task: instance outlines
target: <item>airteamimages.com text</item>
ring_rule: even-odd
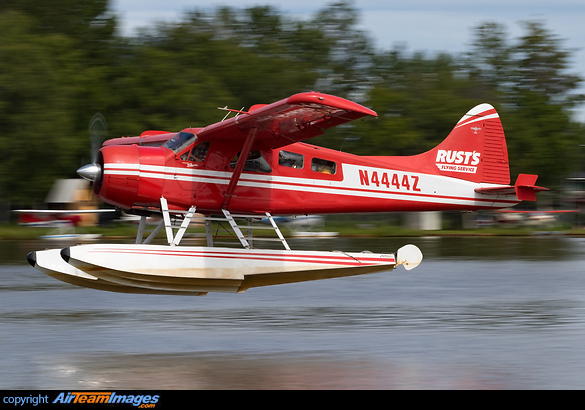
[[[12,405],[16,407],[27,407],[51,404],[52,405],[89,405],[104,404],[111,405],[124,404],[133,406],[139,408],[154,408],[159,403],[160,395],[156,394],[135,394],[112,392],[97,392],[72,391],[68,392],[56,392],[50,395],[46,394],[12,395],[5,393],[1,399],[2,406]]]

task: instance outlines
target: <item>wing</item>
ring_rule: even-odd
[[[255,105],[247,112],[227,120],[210,125],[204,128],[185,129],[184,131],[195,133],[200,140],[213,141],[225,141],[243,145],[251,129],[256,130],[255,141],[271,148],[276,148],[323,134],[325,129],[331,128],[369,115],[377,116],[376,112],[351,101],[335,96],[314,92],[297,94],[277,102],[267,105]],[[103,146],[114,145],[135,145],[160,146],[177,134],[176,132],[158,131],[145,131],[140,136],[115,138],[104,142]]]
[[[335,96],[319,93],[311,92],[298,94],[271,104],[254,106],[249,112],[219,123],[213,124],[199,131],[197,137],[202,140],[214,141],[218,140],[243,144],[251,129],[255,129],[255,142],[260,143],[274,149],[323,134],[325,130],[369,115],[377,116],[376,112],[351,101]]]

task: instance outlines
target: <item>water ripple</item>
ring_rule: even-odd
[[[153,310],[122,310],[39,311],[35,309],[4,312],[0,318],[0,323],[30,322],[48,324],[86,325],[105,324],[113,326],[124,326],[140,324],[155,328],[171,328],[175,331],[195,329],[205,327],[221,328],[262,329],[280,328],[307,331],[330,331],[360,329],[408,328],[417,329],[439,329],[448,330],[457,329],[494,330],[526,328],[540,329],[577,324],[583,322],[583,310],[567,301],[528,301],[523,303],[494,303],[463,305],[402,307],[392,306],[375,308],[343,307],[308,307],[237,309],[186,310],[177,311]]]

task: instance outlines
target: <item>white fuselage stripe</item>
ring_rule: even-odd
[[[492,184],[478,184],[467,181],[435,175],[407,173],[419,176],[421,181],[419,192],[383,189],[379,186],[366,186],[359,183],[356,178],[354,165],[343,164],[345,178],[341,181],[275,176],[264,174],[243,173],[238,183],[239,186],[316,193],[345,196],[355,196],[376,199],[399,200],[417,202],[428,202],[440,204],[471,205],[479,205],[491,207],[509,207],[517,202],[515,196],[504,196],[475,194],[474,189],[478,187],[492,186]],[[134,164],[118,164],[114,163],[104,165],[104,175],[138,176],[144,178],[193,183],[207,183],[221,185],[228,185],[232,172],[215,171],[174,167],[153,166]],[[403,173],[403,171],[394,171],[386,169],[385,171]],[[429,179],[428,183],[424,183],[424,179]],[[348,177],[351,173],[354,177]]]

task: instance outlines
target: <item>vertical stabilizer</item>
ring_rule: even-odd
[[[430,151],[437,167],[439,174],[480,183],[510,184],[509,162],[504,132],[498,113],[490,104],[482,104],[473,108],[462,117],[447,138],[434,149]]]
[[[424,153],[411,156],[371,157],[373,159],[382,159],[394,166],[426,173],[462,179],[477,183],[489,183],[505,185],[510,184],[510,174],[507,147],[504,132],[499,116],[494,107],[485,103],[477,106],[467,112],[457,123],[447,138],[434,148]]]

